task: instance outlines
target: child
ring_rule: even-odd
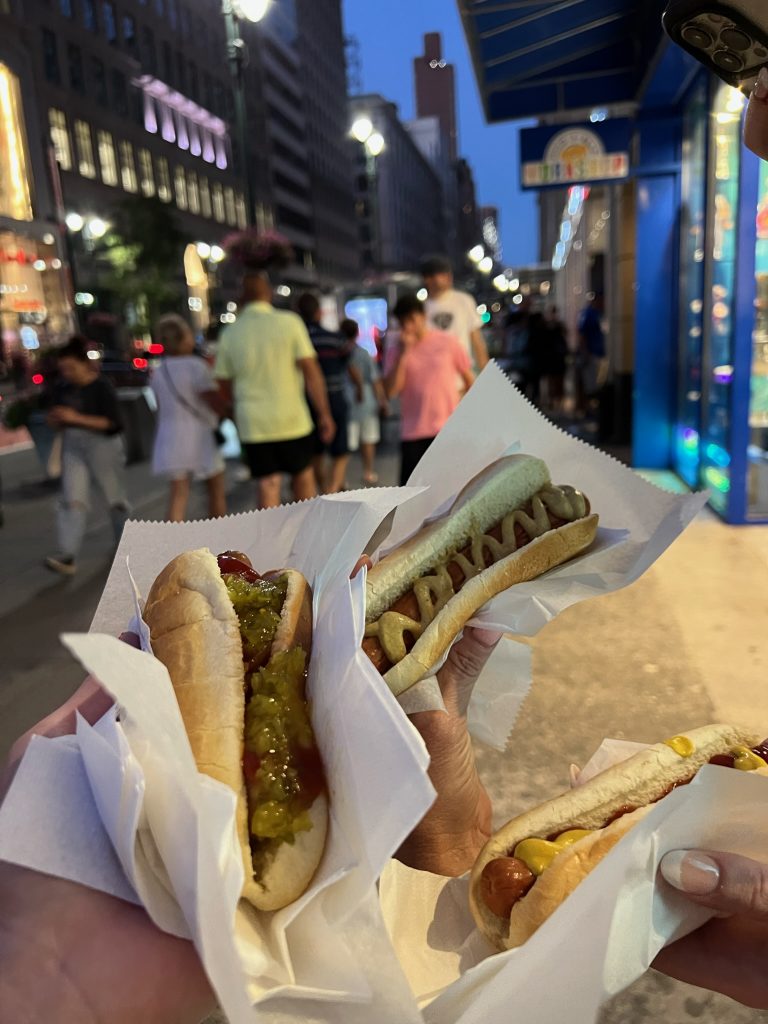
[[[380,440],[380,416],[388,417],[389,409],[386,395],[377,365],[367,350],[358,344],[359,327],[356,321],[348,319],[340,324],[340,333],[353,347],[350,359],[350,366],[358,370],[362,384],[350,379],[351,396],[349,405],[350,411],[348,426],[348,447],[351,452],[361,451],[364,471],[363,480],[366,485],[375,485],[378,481],[375,465],[376,447]]]

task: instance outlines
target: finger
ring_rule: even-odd
[[[745,118],[744,135],[744,142],[746,146],[762,159],[768,159],[768,70],[762,68],[757,83],[749,102]]]
[[[373,564],[371,558],[367,555],[362,555],[358,560],[349,578],[354,579],[364,566],[369,570],[371,569]]]
[[[446,662],[437,675],[447,711],[465,716],[473,689],[482,670],[503,634],[493,631],[468,627],[459,641],[451,648]]]
[[[725,914],[737,914],[768,922],[768,865],[734,854],[693,850],[689,851],[672,851],[662,859],[660,868],[663,878],[677,890],[684,893],[695,902]]]

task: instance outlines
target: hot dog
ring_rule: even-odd
[[[365,635],[362,647],[396,696],[418,682],[449,648],[465,624],[488,600],[514,584],[531,580],[583,552],[594,540],[599,516],[590,513],[589,500],[571,486],[553,486],[545,462],[527,455],[513,455],[494,463],[463,488],[448,514],[426,526],[398,548],[388,554],[368,573]]]
[[[144,612],[155,654],[169,671],[198,770],[226,784],[238,795],[237,824],[245,867],[243,897],[260,910],[276,910],[292,902],[306,890],[322,858],[328,825],[328,799],[323,767],[313,733],[306,696],[306,679],[312,640],[312,597],[306,579],[293,569],[259,575],[242,553],[226,553],[218,558],[205,549],[180,554],[164,569],[151,588]]]
[[[689,783],[704,764],[711,763],[768,774],[768,749],[747,731],[730,725],[710,725],[644,749],[627,760],[595,776],[591,781],[513,819],[491,838],[480,853],[470,878],[470,907],[478,927],[500,951],[521,945],[533,934],[625,834],[676,787]]]

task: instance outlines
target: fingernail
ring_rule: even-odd
[[[764,67],[760,69],[760,70],[753,93],[754,97],[759,100],[765,100],[768,96],[768,68]]]
[[[474,628],[473,631],[474,636],[481,645],[491,647],[495,645],[501,639],[504,634],[500,632],[492,630],[486,630],[479,628]]]
[[[716,862],[706,855],[688,851],[672,851],[664,856],[660,865],[661,872],[666,881],[676,889],[692,895],[710,895],[717,889],[720,881],[720,871]]]

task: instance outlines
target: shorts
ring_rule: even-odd
[[[348,427],[348,446],[350,451],[354,452],[358,450],[360,443],[377,445],[380,440],[380,423],[378,415],[374,416],[368,416],[361,420],[350,420]]]
[[[310,464],[313,453],[313,433],[303,437],[282,441],[272,441],[252,443],[243,443],[242,447],[245,461],[249,468],[252,477],[256,479],[282,473],[294,476],[306,470]]]
[[[335,458],[342,457],[349,453],[348,440],[348,431],[349,409],[348,403],[345,393],[341,392],[329,392],[328,396],[331,415],[336,426],[336,432],[330,445],[323,444],[315,430],[314,436],[314,455],[326,453]],[[317,421],[313,410],[313,420]]]

